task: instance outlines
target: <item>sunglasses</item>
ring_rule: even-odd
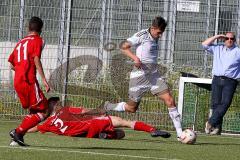
[[[230,40],[234,41],[235,39],[236,38],[232,38],[226,37],[225,40]]]

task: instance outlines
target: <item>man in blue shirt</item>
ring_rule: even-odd
[[[236,40],[234,32],[227,32],[226,35],[217,35],[209,38],[202,42],[203,47],[208,53],[213,55],[213,66],[212,73],[213,77],[212,84],[212,97],[211,104],[212,114],[206,123],[205,132],[208,134],[221,134],[223,117],[227,111],[231,104],[233,96],[237,86],[238,82],[237,80],[240,79],[240,50],[235,44]],[[224,44],[212,44],[217,39],[224,39]]]

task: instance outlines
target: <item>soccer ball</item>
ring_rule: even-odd
[[[181,137],[180,138],[182,143],[189,144],[194,144],[196,142],[197,134],[191,129],[187,129],[183,131]]]

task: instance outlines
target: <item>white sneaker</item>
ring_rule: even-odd
[[[213,128],[213,130],[209,133],[212,135],[221,135],[221,132],[219,128]]]
[[[208,120],[205,125],[205,132],[206,134],[210,134],[211,130],[212,132],[212,127],[209,123]]]
[[[103,107],[106,111],[108,108],[107,107],[110,102],[109,101],[105,101]]]

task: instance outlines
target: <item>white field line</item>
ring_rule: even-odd
[[[96,155],[111,156],[120,157],[124,157],[140,159],[148,159],[165,160],[181,160],[179,159],[173,159],[157,157],[150,157],[140,156],[130,155],[114,154],[105,153],[97,152],[86,152],[74,150],[70,150],[54,149],[37,148],[27,147],[22,147],[6,146],[0,146],[0,148],[14,149],[31,150],[41,151],[54,152],[59,152],[76,153],[83,154]]]

